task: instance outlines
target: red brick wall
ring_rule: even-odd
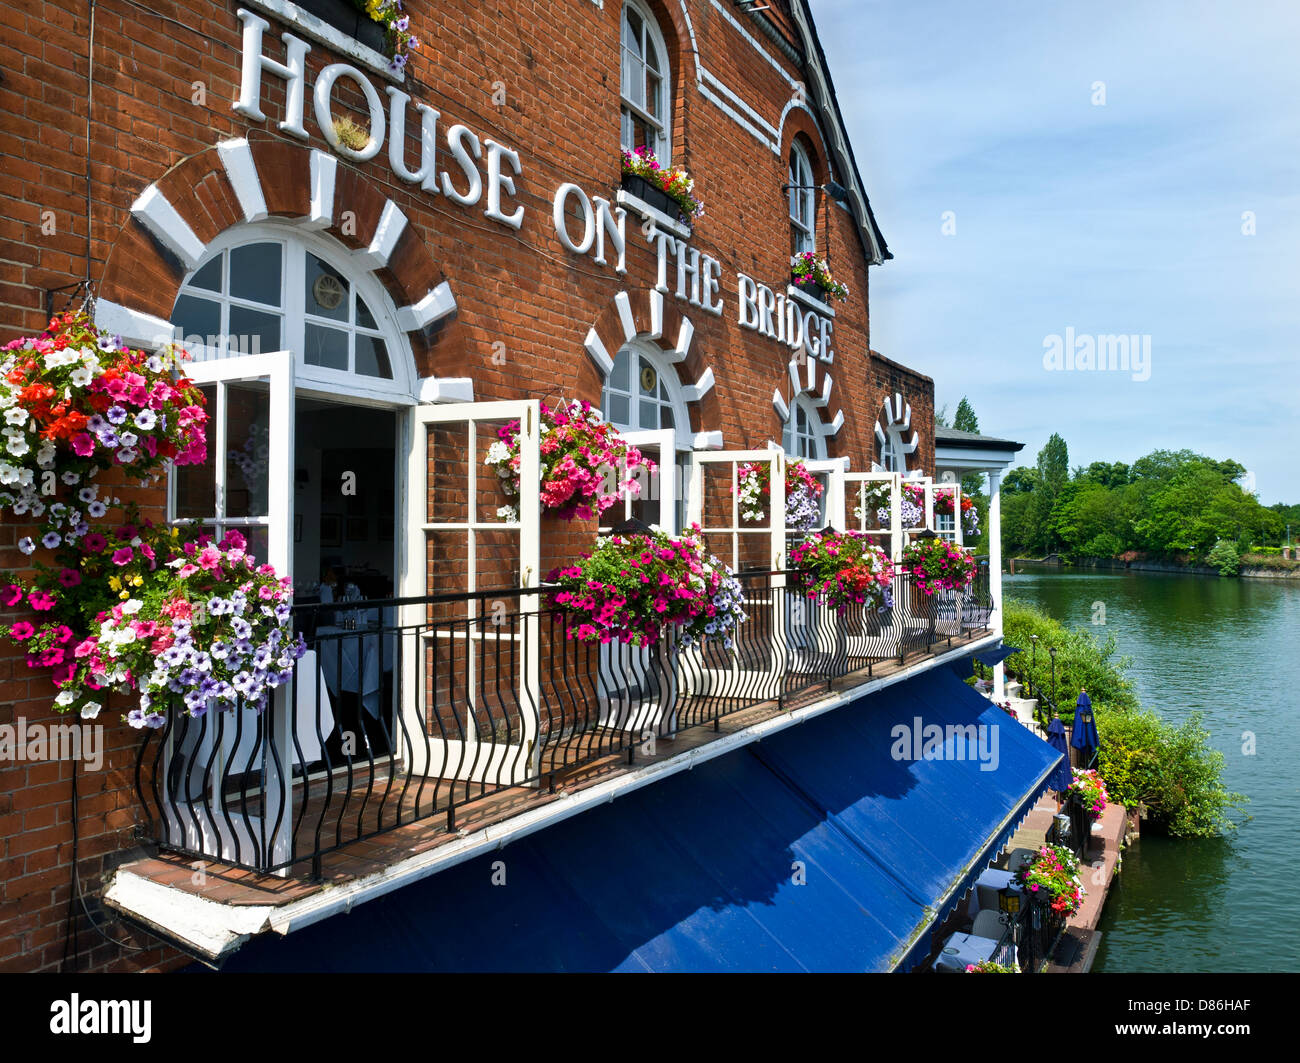
[[[409,0],[413,26],[423,41],[404,90],[441,112],[440,135],[456,121],[519,152],[523,171],[514,200],[527,210],[518,234],[440,196],[428,196],[392,178],[385,151],[367,165],[339,161],[339,193],[372,218],[386,196],[398,202],[412,226],[385,278],[398,298],[446,278],[456,294],[458,314],[415,352],[421,372],[472,377],[478,399],[565,396],[600,400],[600,378],[582,347],[589,327],[612,320],[615,293],[628,290],[642,320],[655,260],[630,214],[626,278],[564,250],[551,225],[551,196],[566,180],[611,199],[619,181],[619,3],[482,4]],[[90,134],[91,228],[89,273],[104,297],[155,308],[165,318],[180,280],[128,213],[143,188],[159,181],[175,203],[191,202],[195,227],[204,240],[239,217],[228,191],[216,177],[193,182],[176,165],[232,136],[248,136],[263,174],[281,174],[266,193],[271,212],[301,213],[300,143],[275,129],[283,110],[283,81],[263,77],[264,123],[250,123],[231,110],[240,74],[240,29],[234,0],[149,0],[155,15],[117,0],[97,4]],[[693,430],[721,429],[730,448],[759,447],[782,432],[771,399],[774,388],[789,398],[788,348],[737,326],[736,271],[777,289],[788,278],[787,155],[796,133],[812,144],[819,179],[849,180],[832,169],[817,123],[796,107],[782,129],[782,154],[770,150],[698,91],[695,58],[775,126],[792,94],[791,84],[705,0],[687,0],[694,43],[678,0],[651,0],[669,44],[674,79],[673,159],[689,167],[706,207],[691,244],[723,263],[721,319],[667,296],[665,337],[675,337],[679,312],[697,328],[691,357],[679,368],[687,384],[711,366],[717,385],[692,414]],[[43,326],[45,289],[73,283],[86,275],[87,6],[16,0],[0,9],[0,332],[7,336]],[[0,970],[53,969],[61,963],[71,874],[70,764],[0,764]],[[867,259],[851,215],[834,203],[818,203],[819,245],[852,293],[835,317],[833,389],[825,420],[843,408],[846,421],[831,447],[861,470],[876,457],[872,428],[886,394],[900,390],[912,406],[927,469],[932,466],[933,382],[869,354]],[[103,713],[113,752],[102,771],[80,777],[79,878],[93,899],[106,866],[129,849],[138,813],[132,782],[134,739],[112,711]],[[52,688],[11,655],[0,659],[0,721],[53,722]],[[104,942],[81,920],[79,969],[148,968],[183,961],[174,951],[124,952]],[[26,561],[14,548],[20,528],[0,526],[0,568],[20,569]],[[786,76],[803,77],[742,15],[736,14]],[[307,79],[336,58],[313,41]],[[313,147],[325,149],[307,94],[305,122]],[[284,58],[275,25],[264,43],[268,56]],[[108,922],[109,937],[136,940],[120,923]],[[505,365],[492,361],[496,342],[506,344]],[[493,103],[498,82],[505,88],[505,105]],[[443,145],[439,166],[456,167]]]

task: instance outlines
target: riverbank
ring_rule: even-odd
[[[1040,559],[1008,558],[1008,572],[1013,575],[1024,572],[1051,571],[1144,571],[1188,575],[1198,575],[1224,578],[1217,569],[1206,565],[1184,564],[1168,561],[1091,557],[1066,561],[1059,554]],[[1292,568],[1277,568],[1261,566],[1244,566],[1236,576],[1240,578],[1300,580],[1300,561]]]

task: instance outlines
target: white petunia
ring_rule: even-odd
[[[6,410],[4,417],[6,422],[10,425],[19,426],[23,425],[29,416],[25,408],[15,406]]]

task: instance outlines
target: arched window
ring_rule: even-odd
[[[624,148],[631,151],[644,146],[653,151],[661,163],[668,164],[671,151],[671,80],[666,45],[654,17],[639,0],[626,0],[623,10],[621,40],[621,141]]]
[[[208,258],[185,282],[173,308],[172,322],[191,357],[207,359],[289,349],[294,352],[299,377],[326,385],[326,390],[375,393],[409,393],[411,385],[403,335],[394,323],[386,294],[372,275],[340,268],[347,258],[322,240],[306,240],[299,234],[269,226],[258,230],[234,230],[210,244]]]
[[[900,435],[897,429],[891,426],[884,429],[885,441],[881,449],[880,466],[884,471],[906,473],[906,460]]]
[[[620,429],[633,431],[673,428],[684,434],[689,430],[689,422],[676,373],[667,361],[643,345],[630,344],[619,351],[605,385],[602,400],[602,415]]]
[[[791,224],[791,246],[793,254],[816,251],[815,227],[816,191],[811,163],[806,150],[796,141],[792,146],[789,167],[789,212]]]
[[[810,459],[819,460],[826,458],[826,445],[820,418],[811,403],[803,396],[798,396],[791,405],[783,436],[783,448],[788,455]]]

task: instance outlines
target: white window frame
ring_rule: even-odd
[[[628,391],[613,386],[613,366],[602,387],[601,406],[602,416],[623,432],[659,431],[661,424],[647,425],[640,422],[640,405],[643,395],[640,386],[642,362],[654,370],[657,378],[655,393],[649,400],[658,411],[668,407],[673,416],[673,427],[680,439],[689,438],[689,413],[676,370],[658,348],[647,342],[635,339],[623,345],[615,356],[615,365],[620,357],[626,355],[634,361],[629,368]],[[625,423],[610,416],[609,403],[610,393],[627,398],[629,403],[628,419]],[[667,399],[659,397],[660,388],[667,392]]]
[[[789,217],[795,237],[794,253],[816,252],[816,191],[810,157],[805,149],[795,140],[791,149],[788,174],[789,180]]]
[[[343,396],[347,402],[374,401],[399,405],[415,405],[417,382],[413,356],[406,333],[398,326],[391,298],[370,269],[357,267],[349,251],[327,238],[271,221],[233,227],[209,242],[199,267],[187,274],[178,295],[193,295],[220,303],[224,322],[230,305],[235,305],[281,316],[281,349],[293,350],[297,389],[325,396]],[[389,379],[362,375],[354,372],[307,364],[304,355],[306,323],[305,266],[308,251],[341,273],[372,312],[378,328],[374,330],[314,316],[311,321],[359,335],[379,335],[384,341],[393,378]],[[245,245],[276,242],[283,246],[280,303],[279,309],[234,298],[227,292],[220,295],[201,289],[188,289],[192,279],[218,255]],[[190,351],[196,361],[225,357],[222,352],[206,347]]]
[[[640,0],[625,0],[620,21],[619,51],[620,59],[620,141],[626,150],[634,150],[635,138],[630,136],[629,113],[654,129],[656,133],[653,149],[659,162],[666,166],[671,162],[673,87],[672,70],[666,43],[656,17]],[[630,63],[639,67],[641,95],[645,96],[647,64],[643,52],[647,41],[655,48],[661,64],[659,93],[661,118],[655,118],[644,103],[638,103],[629,93],[628,77]],[[631,53],[626,44],[627,37],[633,34],[628,18],[629,10],[633,10],[642,21],[643,31],[639,42],[642,52],[640,56]]]
[[[815,407],[806,396],[799,395],[790,403],[782,437],[782,448],[789,456],[807,460],[819,461],[827,459],[827,434]],[[808,428],[807,432],[799,433],[799,413],[804,415]],[[800,447],[801,443],[812,444],[812,452],[804,452]]]

